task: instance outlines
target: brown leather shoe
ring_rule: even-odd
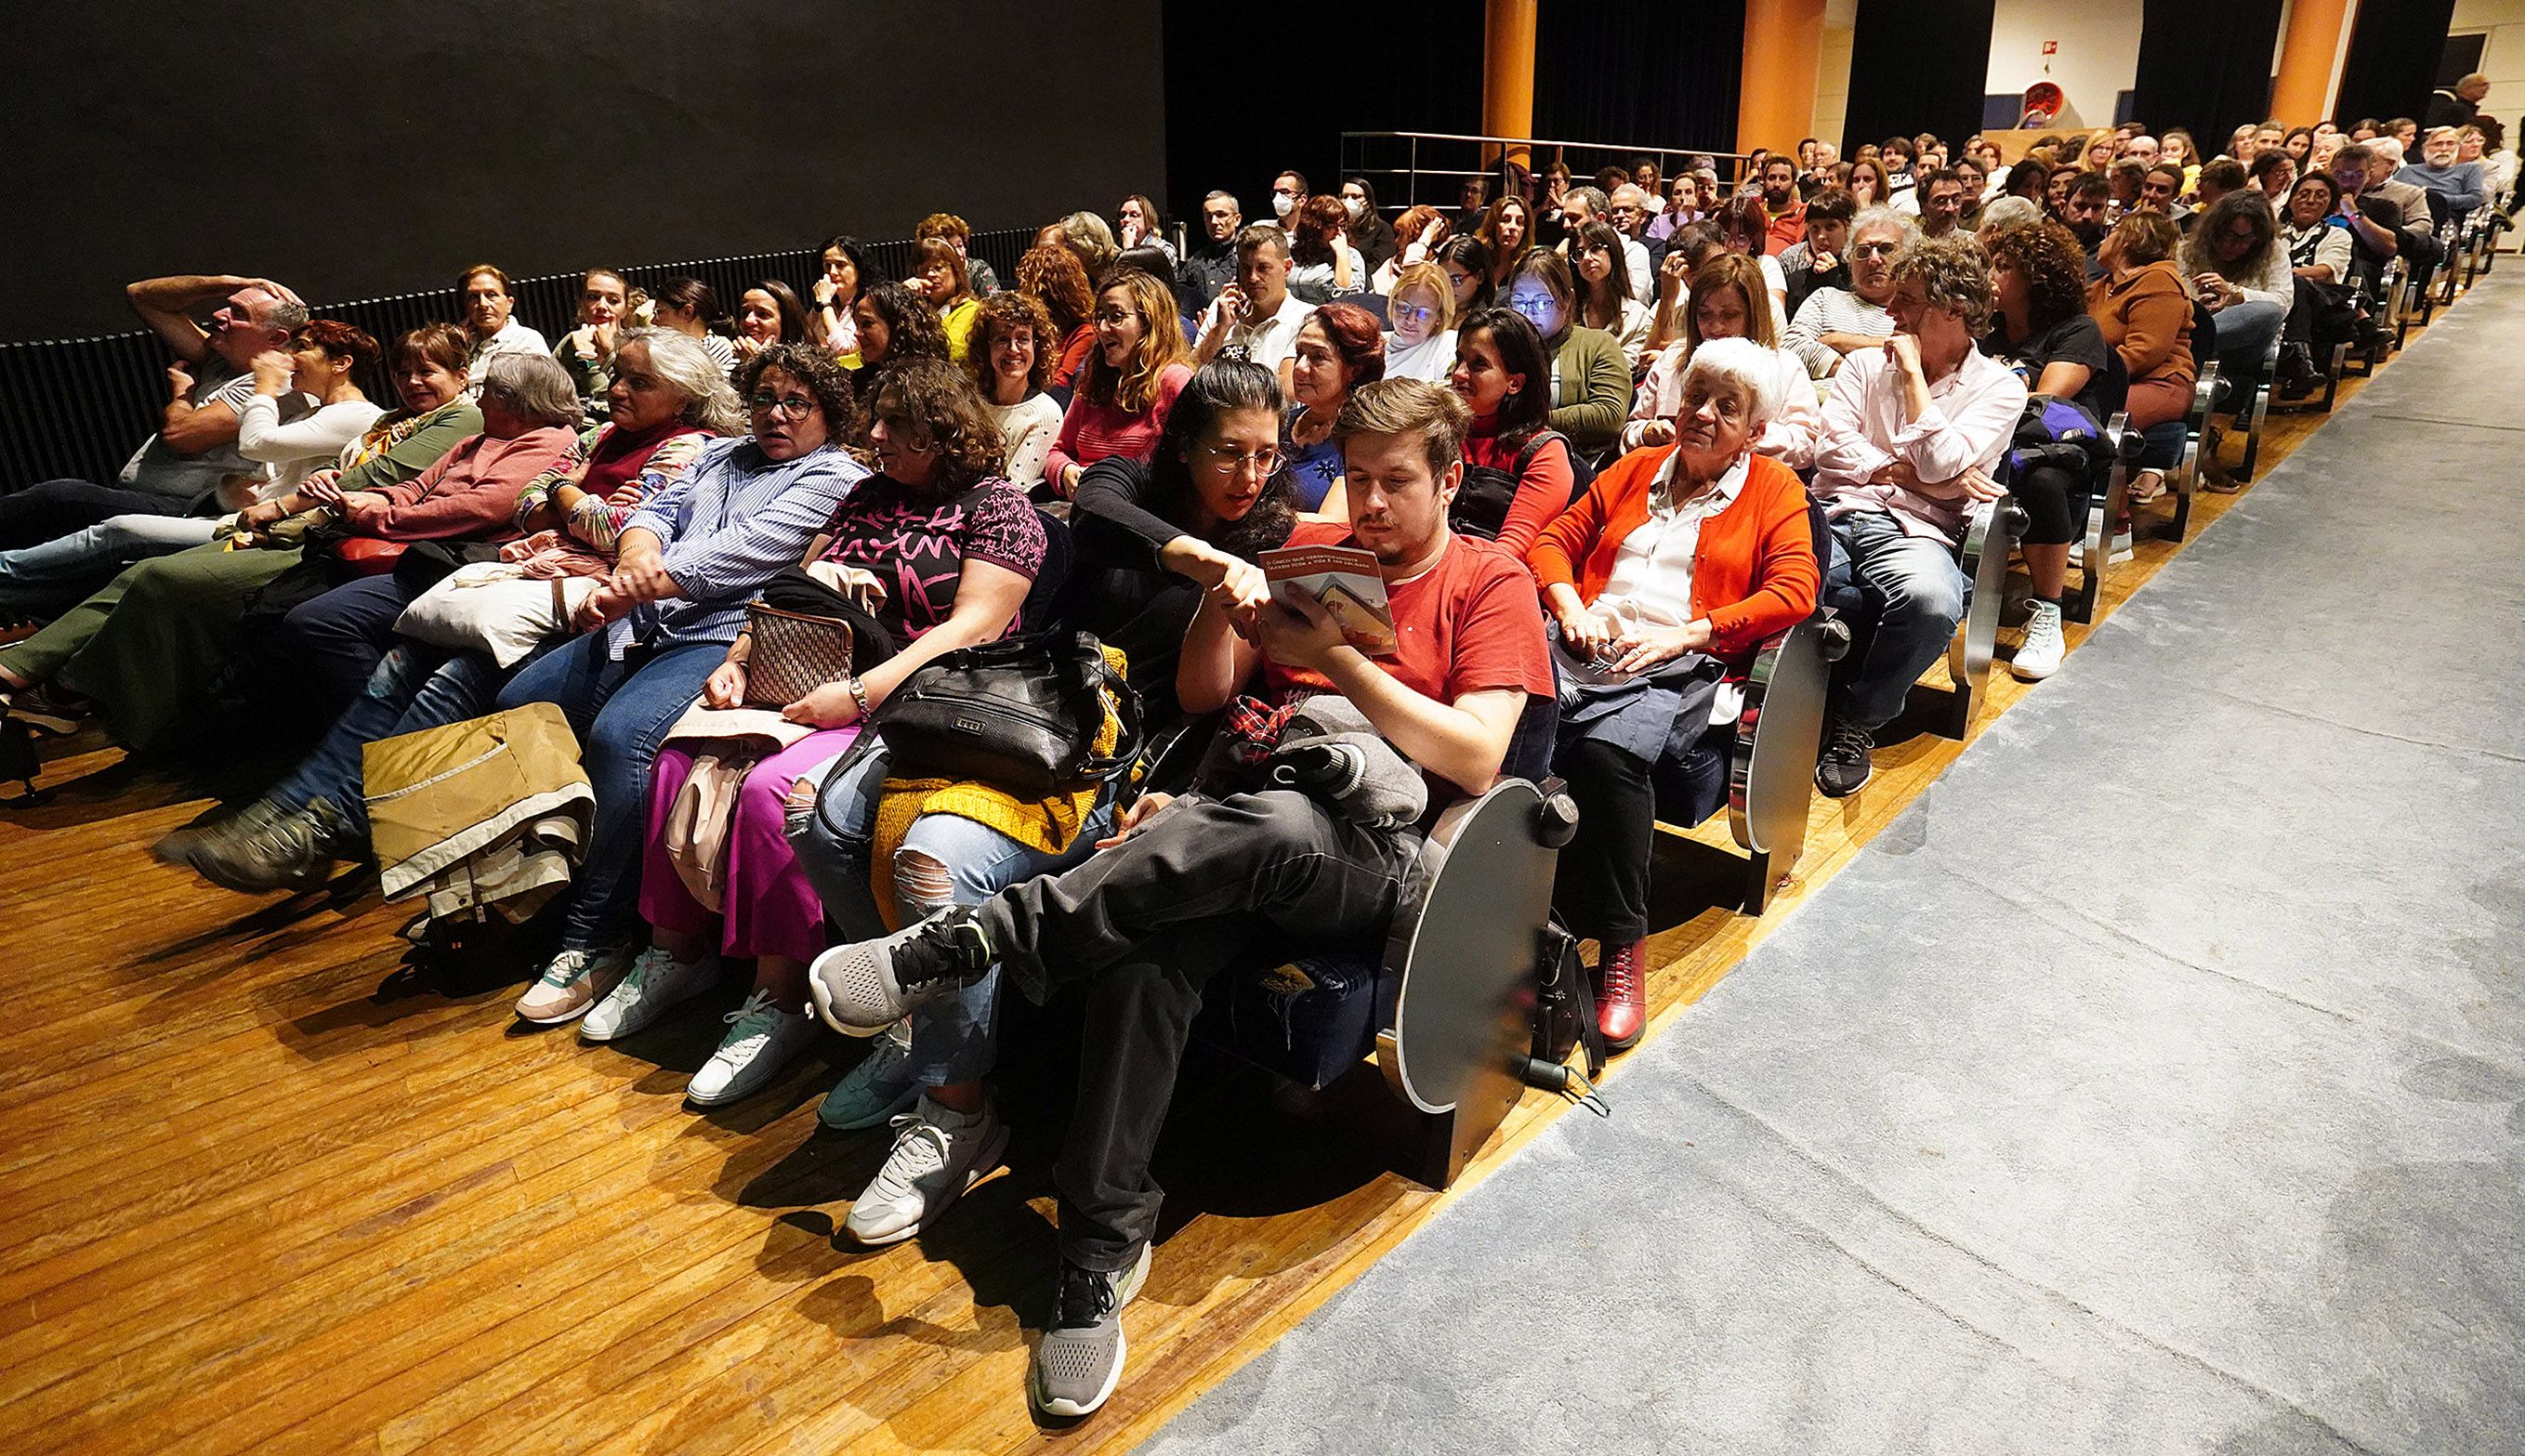
[[[1643,939],[1607,950],[1597,967],[1601,985],[1598,1000],[1599,1027],[1609,1049],[1627,1049],[1640,1040],[1646,1027],[1645,985],[1646,943]]]

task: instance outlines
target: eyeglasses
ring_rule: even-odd
[[[1891,257],[1899,251],[1900,243],[1886,242],[1855,243],[1848,248],[1848,255],[1855,258]]]
[[[1139,320],[1140,315],[1136,313],[1106,309],[1098,311],[1093,316],[1093,321],[1098,324],[1115,325]]]
[[[1436,311],[1428,307],[1411,305],[1390,304],[1388,311],[1392,321],[1404,321],[1424,322],[1436,316]]]
[[[1552,316],[1558,307],[1557,301],[1549,297],[1511,296],[1508,306],[1514,312],[1531,320]]]
[[[1278,449],[1269,447],[1250,454],[1237,451],[1233,446],[1208,445],[1201,448],[1202,456],[1211,468],[1224,472],[1247,468],[1267,477],[1279,468],[1283,459]]]
[[[817,409],[817,402],[804,396],[793,396],[778,398],[767,393],[756,393],[749,401],[750,409],[756,413],[772,412],[791,421],[802,420]]]

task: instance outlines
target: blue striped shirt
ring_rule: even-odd
[[[745,605],[770,576],[801,561],[809,542],[831,521],[840,503],[871,472],[831,443],[790,461],[769,461],[748,436],[711,441],[685,472],[640,509],[622,528],[651,531],[663,544],[663,567],[682,587],[683,597],[642,604],[611,627],[610,652],[619,659],[633,642],[655,648],[697,642],[732,642],[743,625]]]

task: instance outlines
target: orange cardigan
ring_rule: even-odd
[[[2191,347],[2193,307],[2175,264],[2162,260],[2140,268],[2118,281],[2100,279],[2090,287],[2090,314],[2097,319],[2108,345],[2120,354],[2132,384],[2169,382],[2189,388],[2198,376]]]
[[[1704,519],[1694,558],[1692,607],[1714,628],[1710,654],[1740,671],[1768,638],[1806,619],[1814,610],[1821,580],[1808,521],[1807,494],[1796,473],[1769,457],[1754,455],[1743,490],[1724,510]],[[1609,582],[1623,539],[1648,518],[1650,491],[1676,446],[1632,451],[1596,477],[1589,490],[1547,527],[1527,554],[1526,562],[1546,591],[1555,583],[1570,585],[1591,605]]]

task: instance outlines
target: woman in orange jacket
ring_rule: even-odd
[[[1574,930],[1601,943],[1599,1023],[1610,1046],[1634,1044],[1645,1026],[1644,967],[1649,865],[1659,801],[1678,819],[1696,823],[1713,810],[1725,791],[1727,740],[1740,707],[1742,679],[1764,641],[1812,613],[1821,580],[1803,488],[1793,471],[1751,448],[1781,405],[1769,353],[1747,340],[1710,340],[1693,355],[1680,387],[1674,445],[1633,452],[1607,469],[1583,496],[1546,529],[1526,556],[1559,628],[1556,655],[1561,714],[1554,764],[1580,806],[1578,834],[1561,855],[1558,899]]]

